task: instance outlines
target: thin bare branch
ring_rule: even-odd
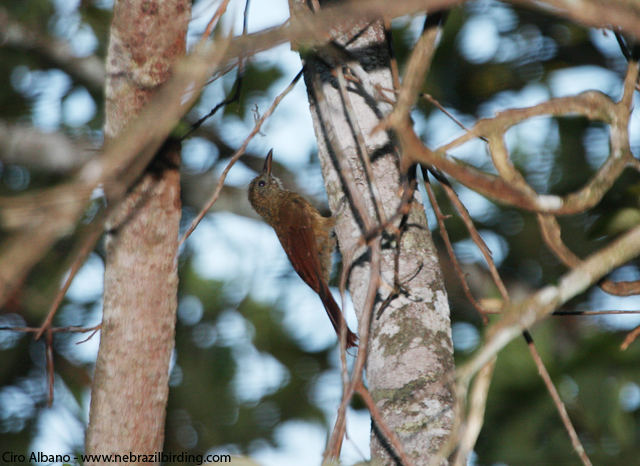
[[[533,359],[538,369],[538,371],[546,386],[555,404],[564,425],[571,439],[572,444],[576,452],[585,466],[593,466],[585,451],[581,443],[564,405],[538,352],[535,346],[533,339],[528,331],[524,331],[524,336]]]
[[[638,21],[638,11],[634,3],[626,0],[616,1],[607,1],[606,8],[602,8],[603,4],[597,0],[582,0],[578,3],[570,0],[510,0],[511,3],[524,6],[530,8],[540,9],[546,12],[550,12],[558,16],[569,18],[597,28],[607,28],[613,25],[629,32],[635,30],[636,37],[640,33],[640,27]]]
[[[449,256],[455,269],[466,296],[469,301],[478,312],[486,325],[488,322],[487,314],[492,313],[476,300],[471,291],[466,280],[466,276],[463,271],[458,261],[452,246],[445,223],[445,217],[441,210],[430,182],[425,176],[425,187],[439,226],[440,235],[444,242]]]
[[[621,345],[621,350],[626,350],[640,335],[640,325],[639,325],[630,332],[629,333],[622,344]]]
[[[404,466],[413,466],[414,463],[411,460],[405,453],[402,443],[395,434],[388,426],[378,409],[369,391],[365,386],[361,380],[356,387],[356,391],[361,395],[374,421],[393,447],[396,453],[402,461]]]
[[[81,240],[81,242],[75,255],[75,259],[69,272],[64,284],[57,294],[53,302],[50,307],[48,314],[41,326],[40,331],[36,333],[35,338],[36,340],[40,338],[45,330],[50,327],[54,316],[62,302],[73,280],[88,256],[94,248],[103,231],[103,224],[107,217],[107,212],[112,210],[108,207],[91,225],[89,230]]]
[[[409,121],[398,121],[396,128],[404,152],[412,155],[412,162],[430,165],[450,175],[462,184],[493,200],[533,211],[565,215],[579,212],[592,207],[599,202],[628,163],[631,163],[631,154],[621,144],[627,131],[625,122],[628,122],[628,109],[625,116],[607,96],[595,91],[588,91],[576,96],[551,100],[530,108],[507,110],[492,118],[479,121],[470,132],[465,133],[454,141],[434,151],[425,147],[413,130]],[[580,190],[563,197],[552,195],[537,195],[532,188],[512,185],[509,181],[458,161],[447,155],[446,151],[476,137],[483,136],[493,140],[500,147],[501,135],[510,127],[526,119],[540,115],[563,115],[576,112],[591,119],[604,121],[613,125],[611,155],[592,179]],[[502,167],[507,171],[508,167]]]
[[[510,302],[508,292],[496,268],[491,252],[475,227],[468,211],[451,185],[447,182],[442,182],[441,185],[449,198],[456,208],[468,231],[473,241],[481,252],[492,276],[493,280],[501,295],[505,306]]]
[[[640,310],[609,310],[587,311],[556,311],[551,314],[557,316],[578,316],[587,315],[585,316],[594,315],[609,315],[632,314],[639,314]]]
[[[572,252],[563,242],[561,236],[561,229],[555,216],[544,214],[538,214],[537,217],[543,240],[556,257],[568,267],[572,268],[576,267],[581,263],[581,259]],[[640,294],[640,280],[632,281],[614,282],[605,278],[598,283],[604,292],[619,296],[628,296]]]
[[[229,0],[222,0],[217,9],[214,15],[208,24],[204,31],[200,41],[203,44],[209,37],[218,23],[222,15],[226,12]]]
[[[47,375],[48,395],[48,405],[49,409],[52,405],[54,400],[54,375],[53,348],[53,334],[50,328],[46,332],[45,347],[46,345],[46,371]]]
[[[222,190],[226,177],[233,166],[240,158],[244,153],[248,145],[255,135],[259,133],[261,128],[264,123],[272,114],[283,99],[295,86],[302,75],[301,70],[282,93],[278,95],[267,111],[256,121],[254,127],[241,146],[235,153],[222,173],[219,179],[215,189],[212,195],[205,205],[191,223],[189,227],[179,240],[179,245],[182,245],[195,229],[218,199]]]
[[[640,227],[629,231],[610,244],[590,256],[577,267],[563,275],[555,286],[550,285],[543,288],[524,301],[517,303],[513,303],[504,310],[504,318],[489,329],[489,337],[486,343],[473,358],[458,371],[458,380],[460,385],[467,385],[471,378],[501,350],[507,344],[535,323],[550,314],[560,306],[575,296],[584,291],[614,269],[636,257],[640,254]]]
[[[351,126],[358,149],[360,157],[366,173],[369,187],[371,191],[374,208],[380,223],[386,222],[386,217],[380,196],[372,169],[369,151],[367,149],[362,130],[358,122],[358,118],[355,114],[351,100],[348,91],[342,67],[338,66],[336,69],[339,87],[339,91],[342,98],[343,106],[347,116],[347,120]]]
[[[336,158],[339,164],[339,172],[347,187],[346,197],[352,202],[360,221],[364,224],[365,231],[371,230],[375,225],[370,215],[364,199],[363,195],[357,187],[353,171],[343,149],[332,122],[332,118],[329,118],[331,110],[328,105],[326,94],[318,73],[314,73],[314,87],[316,91],[316,95],[318,111],[321,116],[322,121],[330,122],[325,129],[331,150],[336,154]]]
[[[49,327],[50,333],[82,333],[93,332],[100,329],[101,325],[93,327],[86,328],[86,327],[71,326],[63,327]],[[11,327],[1,326],[0,331],[9,331],[29,333],[36,333],[40,331],[42,327]]]
[[[420,91],[436,50],[436,41],[441,28],[432,25],[428,26],[428,18],[425,22],[425,28],[421,36],[415,46],[410,57],[402,87],[401,86],[396,105],[391,113],[381,125],[388,128],[398,129],[403,125],[410,121],[410,113],[415,105]],[[414,164],[410,155],[402,150],[401,167],[401,172],[406,173],[409,167]]]
[[[472,452],[483,425],[487,398],[497,359],[496,357],[482,368],[475,379],[468,398],[469,409],[464,424],[461,420],[460,426],[460,439],[456,442],[458,449],[453,464],[455,466],[464,466],[468,465],[470,452]]]
[[[101,157],[88,162],[74,179],[66,184],[9,199],[0,199],[0,210],[2,223],[9,226],[18,223],[24,229],[4,242],[0,251],[0,305],[8,299],[32,267],[59,238],[73,231],[95,188],[102,186],[110,204],[117,204],[146,167],[180,119],[194,103],[208,77],[219,65],[229,42],[222,40],[213,47],[206,44],[196,48],[192,54],[178,62],[174,67],[171,79],[157,93],[136,118],[125,127],[117,138],[106,144]]]
[[[375,238],[369,245],[371,253],[369,288],[368,288],[362,315],[360,319],[358,328],[359,344],[358,352],[354,366],[351,380],[343,394],[342,400],[338,410],[338,415],[327,446],[324,455],[325,460],[334,459],[338,459],[341,448],[342,442],[346,428],[346,411],[352,397],[356,389],[357,385],[361,382],[368,352],[370,327],[375,300],[381,278],[380,269],[382,257],[381,252],[381,238]]]
[[[467,132],[471,131],[461,122],[438,101],[429,94],[425,93],[421,93],[420,96],[431,103],[448,117],[462,129]],[[489,142],[485,137],[479,137],[486,142]]]

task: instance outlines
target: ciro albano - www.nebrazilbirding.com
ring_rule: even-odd
[[[181,463],[193,463],[200,465],[207,463],[231,463],[231,455],[217,454],[191,454],[183,452],[178,454],[159,452],[144,454],[127,453],[123,454],[48,454],[45,452],[32,452],[28,455],[21,454],[17,454],[13,452],[4,452],[1,457],[3,463],[8,464],[14,464],[38,462],[41,463],[57,463],[68,464],[74,461],[84,463],[90,462],[113,463],[155,463],[155,464],[172,462]]]

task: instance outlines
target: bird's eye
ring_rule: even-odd
[[[266,184],[267,183],[263,180],[262,180],[258,182],[258,186],[260,187],[264,187]]]

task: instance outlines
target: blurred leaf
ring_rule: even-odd
[[[278,67],[272,66],[256,65],[250,62],[245,64],[245,70],[242,82],[241,92],[239,101],[225,106],[224,111],[225,116],[232,114],[236,115],[243,120],[247,112],[253,111],[255,107],[255,102],[258,97],[262,97],[268,91],[275,81],[279,80],[283,75],[282,71]],[[229,86],[227,93],[227,98],[233,95],[235,88],[235,81],[227,81],[234,83],[234,87]],[[267,108],[259,108],[258,112],[264,112]]]

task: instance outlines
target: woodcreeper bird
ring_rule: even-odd
[[[284,189],[280,180],[271,174],[273,149],[267,155],[262,173],[251,182],[249,188],[249,201],[254,209],[275,231],[293,267],[298,274],[320,297],[336,332],[340,336],[341,326],[347,326],[342,313],[331,292],[328,285],[332,264],[331,254],[334,245],[331,235],[334,224],[333,218],[323,217],[313,205],[299,194]],[[347,328],[346,343],[348,348],[356,346],[357,336]]]

